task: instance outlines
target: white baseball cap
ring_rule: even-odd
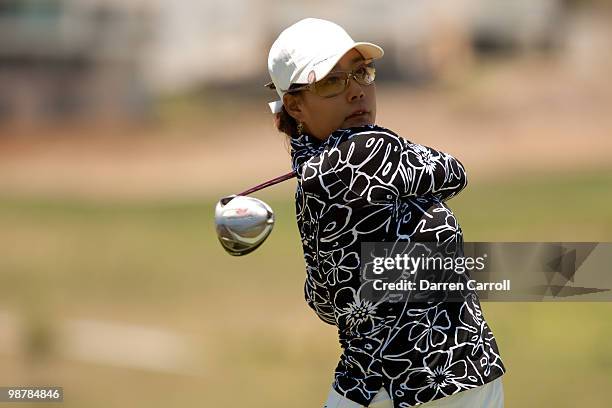
[[[377,45],[367,42],[355,42],[342,27],[330,21],[314,18],[307,18],[297,22],[284,30],[275,41],[270,50],[268,58],[268,69],[272,82],[266,85],[271,87],[273,84],[281,100],[268,103],[273,114],[282,111],[283,96],[292,84],[304,84],[313,83],[324,78],[347,52],[354,48],[360,52],[365,59],[374,59],[381,58],[384,53],[383,49]]]

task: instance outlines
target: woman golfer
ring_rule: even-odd
[[[467,184],[464,166],[451,155],[411,142],[376,124],[376,93],[374,60],[383,56],[383,49],[371,43],[354,42],[344,29],[328,20],[306,18],[285,29],[273,44],[269,53],[268,66],[272,81],[269,85],[281,99],[270,104],[277,128],[290,137],[292,166],[297,174],[296,211],[307,270],[305,296],[308,304],[325,323],[337,326],[342,352],[325,406],[329,408],[368,407],[504,407],[501,377],[505,371],[495,339],[483,316],[478,298],[474,295],[457,302],[379,302],[365,297],[360,276],[362,242],[432,242],[463,246],[462,230],[445,201],[458,194]]]

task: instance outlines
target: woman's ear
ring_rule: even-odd
[[[288,94],[288,93],[283,96],[283,104],[288,114],[294,118],[297,122],[303,122],[304,116],[302,109],[302,101],[299,94]]]

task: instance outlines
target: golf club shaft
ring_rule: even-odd
[[[270,180],[263,183],[255,186],[244,191],[238,194],[238,196],[244,196],[267,187],[295,177],[296,175],[295,170],[288,173]]]

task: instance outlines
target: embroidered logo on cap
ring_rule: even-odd
[[[309,84],[314,84],[312,83],[316,82],[316,74],[314,70],[309,72],[308,77],[307,79]]]

